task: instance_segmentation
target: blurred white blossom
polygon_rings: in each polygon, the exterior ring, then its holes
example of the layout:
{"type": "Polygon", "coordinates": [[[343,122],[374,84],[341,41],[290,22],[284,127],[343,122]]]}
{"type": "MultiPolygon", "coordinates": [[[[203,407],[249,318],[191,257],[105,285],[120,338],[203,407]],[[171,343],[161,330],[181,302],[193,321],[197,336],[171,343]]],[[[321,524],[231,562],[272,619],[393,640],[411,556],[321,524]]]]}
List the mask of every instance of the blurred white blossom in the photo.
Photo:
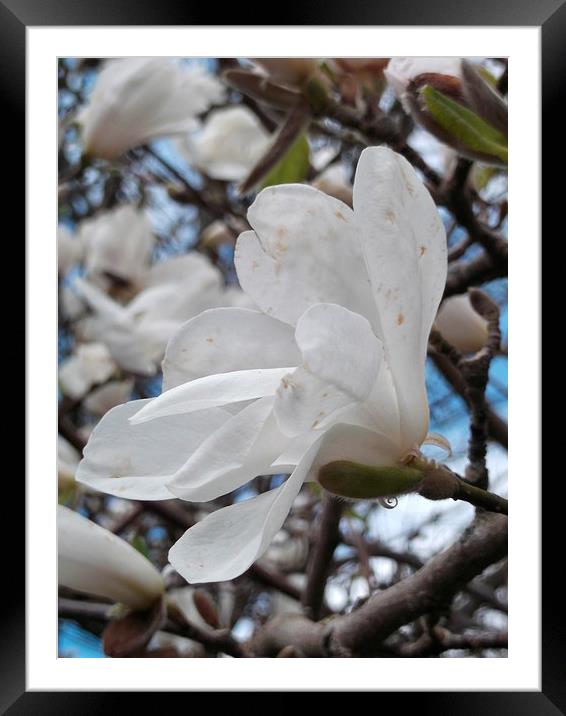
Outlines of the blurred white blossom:
{"type": "Polygon", "coordinates": [[[85,154],[109,160],[115,160],[126,151],[157,138],[183,133],[195,129],[197,116],[207,110],[212,105],[223,101],[224,89],[219,80],[199,65],[183,66],[169,58],[153,57],[131,57],[107,61],[100,73],[87,105],[80,114],[77,120],[81,128],[85,154]]]}
{"type": "Polygon", "coordinates": [[[75,474],[81,458],[77,450],[63,437],[59,433],[58,438],[57,451],[58,485],[60,489],[67,489],[74,486],[75,482],[75,474]]]}
{"type": "Polygon", "coordinates": [[[239,300],[242,292],[237,289],[225,290],[220,272],[205,256],[194,253],[167,259],[152,266],[143,276],[142,290],[124,306],[113,300],[97,287],[82,279],[78,279],[74,285],[78,294],[87,304],[93,314],[81,321],[79,329],[82,339],[103,341],[115,360],[123,369],[146,375],[153,374],[162,358],[168,341],[176,330],[186,321],[206,309],[218,306],[229,305],[239,300]]]}
{"type": "Polygon", "coordinates": [[[179,147],[189,162],[194,164],[213,179],[228,181],[242,181],[265,152],[270,142],[270,135],[253,112],[244,106],[233,106],[228,108],[213,110],[207,117],[200,131],[178,142],[179,147]]]}
{"type": "Polygon", "coordinates": [[[84,406],[88,411],[94,415],[101,416],[117,405],[127,402],[132,392],[134,385],[134,379],[128,379],[126,380],[113,380],[92,390],[84,399],[84,406]]]}
{"type": "Polygon", "coordinates": [[[151,224],[145,212],[130,205],[122,205],[110,210],[99,213],[95,217],[83,220],[80,224],[77,232],[85,254],[85,265],[89,278],[102,287],[109,288],[113,278],[136,285],[142,282],[144,275],[148,269],[155,240],[151,224]]]}
{"type": "Polygon", "coordinates": [[[71,268],[82,260],[84,253],[84,246],[79,238],[62,225],[59,225],[57,232],[58,271],[61,276],[65,275],[71,268]]]}
{"type": "Polygon", "coordinates": [[[117,367],[108,349],[103,343],[97,342],[79,344],[70,357],[61,362],[59,369],[59,383],[63,392],[70,397],[76,399],[80,398],[87,393],[92,386],[107,380],[115,373],[117,367]]]}

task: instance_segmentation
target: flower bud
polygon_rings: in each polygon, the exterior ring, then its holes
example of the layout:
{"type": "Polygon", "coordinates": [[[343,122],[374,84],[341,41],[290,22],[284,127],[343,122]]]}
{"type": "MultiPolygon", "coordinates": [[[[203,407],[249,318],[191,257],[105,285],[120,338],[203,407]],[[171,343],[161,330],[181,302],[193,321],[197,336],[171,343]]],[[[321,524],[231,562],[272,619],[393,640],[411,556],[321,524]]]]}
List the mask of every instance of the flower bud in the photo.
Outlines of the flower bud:
{"type": "Polygon", "coordinates": [[[342,497],[353,499],[370,499],[397,496],[415,491],[423,478],[423,474],[419,469],[403,466],[397,466],[375,467],[345,460],[330,462],[319,469],[318,476],[318,481],[322,487],[332,494],[342,497]]]}
{"type": "Polygon", "coordinates": [[[486,343],[488,336],[488,323],[473,308],[468,294],[451,296],[442,303],[437,315],[435,323],[436,327],[447,341],[458,350],[463,353],[471,353],[479,351],[486,343]]]}
{"type": "Polygon", "coordinates": [[[507,164],[507,106],[504,100],[490,84],[470,62],[456,58],[393,58],[385,71],[387,79],[405,109],[417,122],[438,139],[454,149],[462,156],[492,164],[503,165],[507,164]]]}
{"type": "Polygon", "coordinates": [[[109,531],[64,506],[59,505],[57,514],[58,534],[58,577],[59,585],[70,589],[122,603],[134,609],[146,609],[164,592],[163,578],[151,562],[129,544],[109,531]]]}

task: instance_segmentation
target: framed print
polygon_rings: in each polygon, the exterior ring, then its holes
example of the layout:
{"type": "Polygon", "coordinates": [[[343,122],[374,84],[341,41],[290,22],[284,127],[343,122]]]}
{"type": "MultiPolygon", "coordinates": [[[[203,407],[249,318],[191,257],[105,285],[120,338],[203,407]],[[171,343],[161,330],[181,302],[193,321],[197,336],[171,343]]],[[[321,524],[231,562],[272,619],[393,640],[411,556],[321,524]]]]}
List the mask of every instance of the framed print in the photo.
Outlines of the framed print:
{"type": "MultiPolygon", "coordinates": [[[[11,543],[1,656],[1,712],[19,714],[107,709],[116,692],[168,692],[375,691],[432,713],[564,713],[561,607],[551,603],[560,569],[558,520],[542,509],[540,403],[541,142],[557,164],[566,13],[561,2],[474,5],[398,3],[384,8],[304,7],[277,26],[243,23],[232,8],[213,26],[204,12],[172,2],[155,3],[1,2],[2,89],[11,122],[5,133],[9,207],[23,206],[19,174],[26,184],[26,419],[25,556],[11,543]]],[[[556,182],[546,181],[545,209],[559,206],[556,182]]],[[[559,508],[561,485],[547,482],[546,501],[559,508]]],[[[10,489],[12,512],[24,497],[10,489]]]]}

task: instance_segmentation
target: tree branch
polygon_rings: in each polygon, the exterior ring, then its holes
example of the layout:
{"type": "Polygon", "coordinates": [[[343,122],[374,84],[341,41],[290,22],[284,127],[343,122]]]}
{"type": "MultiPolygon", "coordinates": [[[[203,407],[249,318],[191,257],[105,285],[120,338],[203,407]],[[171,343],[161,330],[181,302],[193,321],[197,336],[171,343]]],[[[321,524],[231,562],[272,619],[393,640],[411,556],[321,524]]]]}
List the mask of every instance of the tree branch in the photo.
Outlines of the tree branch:
{"type": "Polygon", "coordinates": [[[302,617],[279,617],[270,621],[255,634],[250,647],[256,656],[274,656],[286,646],[291,645],[302,651],[308,656],[367,656],[378,653],[384,641],[400,627],[426,614],[445,611],[453,598],[467,583],[507,553],[507,518],[501,515],[480,514],[458,542],[434,558],[417,572],[382,592],[374,595],[356,611],[344,616],[336,617],[327,624],[314,622],[302,617]]]}
{"type": "Polygon", "coordinates": [[[339,524],[344,504],[326,492],[322,499],[322,506],[318,536],[311,553],[307,569],[307,581],[302,601],[306,614],[315,620],[319,618],[324,599],[324,593],[329,569],[334,551],[339,541],[339,524]]]}

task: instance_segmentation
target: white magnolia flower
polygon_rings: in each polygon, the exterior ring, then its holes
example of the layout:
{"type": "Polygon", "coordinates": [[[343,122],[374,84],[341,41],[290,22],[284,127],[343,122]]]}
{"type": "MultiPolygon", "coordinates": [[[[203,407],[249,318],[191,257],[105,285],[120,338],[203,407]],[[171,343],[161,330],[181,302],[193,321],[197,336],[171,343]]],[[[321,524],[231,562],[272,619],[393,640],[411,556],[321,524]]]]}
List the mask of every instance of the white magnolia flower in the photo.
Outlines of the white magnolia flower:
{"type": "Polygon", "coordinates": [[[456,78],[460,80],[462,76],[461,58],[457,57],[394,57],[389,62],[384,72],[386,79],[407,112],[411,113],[411,106],[408,100],[407,90],[411,81],[422,74],[437,74],[456,78]]]}
{"type": "Polygon", "coordinates": [[[132,546],[108,530],[67,508],[59,504],[57,515],[58,537],[58,581],[59,585],[84,593],[122,603],[134,609],[143,609],[149,607],[164,591],[163,579],[151,562],[132,546]]]}
{"type": "Polygon", "coordinates": [[[217,78],[198,65],[184,67],[168,58],[150,57],[132,57],[109,61],[101,71],[87,105],[78,118],[82,131],[85,153],[94,156],[110,160],[116,159],[126,151],[156,138],[183,133],[195,128],[197,115],[223,100],[224,88],[217,78]]]}
{"type": "Polygon", "coordinates": [[[109,350],[104,344],[93,342],[78,345],[74,353],[60,364],[58,374],[60,387],[65,394],[75,399],[81,398],[92,386],[107,380],[115,373],[117,367],[110,354],[109,350]]]}
{"type": "Polygon", "coordinates": [[[176,330],[186,321],[206,309],[233,303],[236,299],[232,291],[224,290],[221,273],[208,259],[196,252],[158,262],[148,270],[143,279],[144,289],[124,307],[89,282],[79,279],[73,285],[92,311],[93,315],[82,321],[79,329],[83,338],[104,342],[115,360],[123,369],[142,374],[153,374],[162,358],[168,341],[176,330]]]}
{"type": "Polygon", "coordinates": [[[85,252],[85,265],[88,275],[99,285],[107,289],[111,284],[111,276],[125,282],[136,284],[142,281],[148,269],[155,240],[151,224],[145,212],[130,205],[122,205],[81,222],[78,233],[85,252]]]}
{"type": "Polygon", "coordinates": [[[83,404],[86,409],[94,415],[101,416],[113,408],[128,401],[134,387],[134,379],[121,380],[123,381],[114,380],[109,382],[94,389],[86,397],[83,404]]]}
{"type": "Polygon", "coordinates": [[[180,143],[180,149],[190,162],[195,164],[211,178],[226,181],[242,181],[265,152],[271,140],[270,134],[266,131],[254,113],[245,106],[233,106],[228,108],[213,110],[208,116],[202,127],[202,131],[186,138],[185,142],[180,143]]]}
{"type": "Polygon", "coordinates": [[[428,337],[445,284],[447,263],[445,232],[434,202],[407,160],[384,147],[366,149],[359,159],[354,186],[353,208],[307,185],[282,185],[262,190],[247,214],[253,230],[243,233],[237,241],[235,261],[241,285],[261,310],[222,308],[206,311],[186,323],[169,342],[164,361],[164,393],[156,399],[115,407],[95,428],[76,478],[100,490],[137,499],[166,499],[172,495],[191,501],[208,501],[230,492],[260,474],[292,473],[282,486],[212,513],[185,533],[169,552],[170,562],[190,583],[220,581],[236,577],[260,557],[281,527],[304,481],[317,479],[321,467],[332,461],[349,460],[376,466],[396,466],[427,439],[429,415],[424,376],[428,337]]]}
{"type": "Polygon", "coordinates": [[[435,322],[436,327],[450,344],[463,353],[479,351],[486,343],[488,336],[488,325],[486,320],[473,309],[468,294],[449,297],[443,302],[438,312],[435,322]]]}
{"type": "Polygon", "coordinates": [[[84,252],[84,247],[79,237],[75,236],[67,229],[63,225],[59,225],[57,233],[58,269],[60,275],[66,274],[70,268],[82,260],[84,252]]]}

